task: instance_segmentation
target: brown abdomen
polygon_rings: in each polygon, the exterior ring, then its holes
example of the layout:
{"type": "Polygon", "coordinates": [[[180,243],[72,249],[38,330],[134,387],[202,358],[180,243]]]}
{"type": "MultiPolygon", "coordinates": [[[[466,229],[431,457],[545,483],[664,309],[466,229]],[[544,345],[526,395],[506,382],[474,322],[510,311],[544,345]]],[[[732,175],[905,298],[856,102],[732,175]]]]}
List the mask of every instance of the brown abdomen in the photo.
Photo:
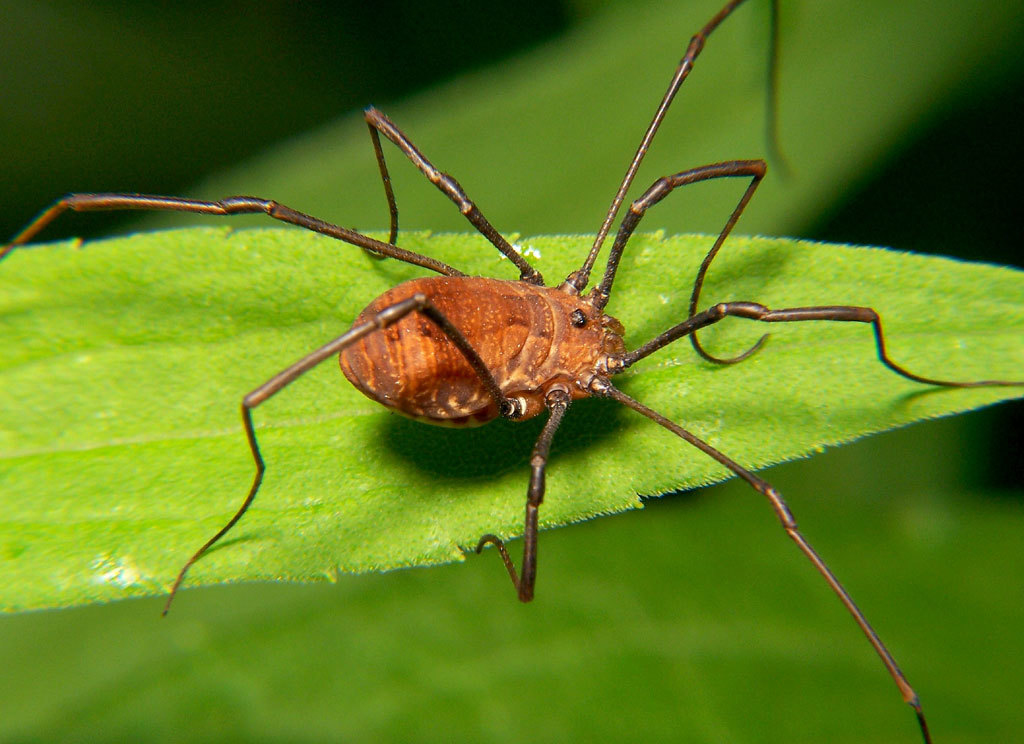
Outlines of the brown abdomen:
{"type": "MultiPolygon", "coordinates": [[[[475,277],[428,277],[405,282],[379,296],[357,317],[356,324],[371,318],[381,310],[421,291],[466,336],[506,395],[536,396],[539,389],[554,378],[573,374],[551,349],[560,349],[567,331],[585,336],[590,349],[600,349],[600,329],[567,329],[567,317],[579,300],[552,288],[530,286],[521,282],[475,277]]],[[[439,327],[420,313],[411,313],[390,327],[370,334],[340,353],[342,373],[365,395],[408,416],[438,424],[457,425],[483,423],[499,415],[496,407],[474,370],[439,327]]],[[[528,418],[544,409],[542,404],[528,406],[528,418]]]]}

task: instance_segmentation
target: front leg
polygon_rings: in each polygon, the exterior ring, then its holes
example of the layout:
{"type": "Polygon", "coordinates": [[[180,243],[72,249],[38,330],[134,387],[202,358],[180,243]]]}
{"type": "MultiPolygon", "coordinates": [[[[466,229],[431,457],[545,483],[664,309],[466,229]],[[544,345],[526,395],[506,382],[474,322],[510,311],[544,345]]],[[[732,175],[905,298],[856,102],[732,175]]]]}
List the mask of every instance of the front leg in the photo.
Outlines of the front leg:
{"type": "MultiPolygon", "coordinates": [[[[241,409],[243,425],[255,466],[255,475],[247,495],[241,505],[227,523],[192,555],[181,568],[170,590],[163,612],[166,615],[189,569],[234,527],[251,506],[260,488],[265,470],[265,463],[260,450],[252,417],[252,410],[275,395],[310,370],[372,333],[388,328],[412,313],[424,314],[457,347],[482,382],[501,414],[508,418],[517,418],[522,412],[515,402],[504,395],[495,379],[476,350],[465,336],[434,304],[424,293],[419,293],[383,308],[370,318],[354,326],[350,330],[303,357],[243,397],[241,409]]],[[[541,497],[543,492],[543,483],[541,479],[541,497]]]]}

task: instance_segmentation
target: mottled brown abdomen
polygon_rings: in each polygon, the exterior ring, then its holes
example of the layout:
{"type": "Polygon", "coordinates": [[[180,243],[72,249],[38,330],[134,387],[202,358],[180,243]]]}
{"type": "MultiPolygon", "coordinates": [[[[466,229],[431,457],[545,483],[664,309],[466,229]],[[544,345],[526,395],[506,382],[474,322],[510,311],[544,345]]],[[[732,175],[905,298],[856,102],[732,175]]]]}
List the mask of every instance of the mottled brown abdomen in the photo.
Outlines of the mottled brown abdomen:
{"type": "MultiPolygon", "coordinates": [[[[540,287],[520,282],[477,277],[428,277],[408,281],[380,295],[356,318],[356,324],[366,321],[385,308],[421,292],[467,337],[507,397],[521,398],[526,419],[544,411],[543,396],[552,384],[564,384],[574,398],[588,395],[575,381],[589,378],[609,354],[622,353],[621,326],[614,320],[595,311],[585,300],[555,288],[540,287]],[[579,310],[587,320],[582,327],[573,323],[572,314],[579,310]]],[[[343,374],[365,395],[406,415],[433,423],[455,425],[485,423],[499,414],[496,406],[479,378],[460,351],[431,319],[413,312],[388,328],[370,334],[339,354],[343,374]]]]}

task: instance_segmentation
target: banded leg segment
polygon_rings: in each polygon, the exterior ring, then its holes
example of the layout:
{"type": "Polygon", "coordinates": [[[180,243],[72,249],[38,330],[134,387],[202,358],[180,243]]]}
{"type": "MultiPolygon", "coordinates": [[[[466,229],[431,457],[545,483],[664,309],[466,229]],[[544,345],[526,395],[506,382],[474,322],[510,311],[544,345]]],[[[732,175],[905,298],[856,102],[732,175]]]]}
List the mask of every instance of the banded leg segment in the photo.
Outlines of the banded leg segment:
{"type": "Polygon", "coordinates": [[[465,274],[442,262],[374,239],[355,231],[333,224],[270,200],[248,196],[233,196],[215,201],[209,201],[166,196],[120,193],[78,193],[65,196],[43,211],[7,244],[0,249],[1,260],[17,246],[28,243],[46,227],[66,211],[170,211],[223,216],[251,213],[263,213],[274,219],[319,233],[388,257],[425,268],[446,276],[465,276],[465,274]]]}
{"type": "Polygon", "coordinates": [[[364,111],[364,118],[370,129],[370,133],[383,182],[391,216],[391,243],[396,239],[398,227],[398,210],[378,133],[382,134],[399,148],[422,173],[444,194],[459,207],[460,211],[475,228],[520,270],[520,278],[532,284],[543,285],[542,275],[514,249],[483,215],[479,209],[469,198],[459,183],[450,175],[437,169],[393,122],[382,112],[371,106],[364,111]]]}
{"type": "Polygon", "coordinates": [[[867,638],[899,689],[904,701],[913,708],[925,743],[930,744],[931,740],[926,719],[917,693],[909,683],[892,655],[847,591],[800,531],[788,506],[780,493],[769,483],[750,472],[718,450],[682,427],[615,388],[610,382],[599,378],[592,387],[594,394],[613,399],[647,417],[717,461],[749,484],[755,490],[767,498],[786,533],[824,578],[867,638]]]}
{"type": "MultiPolygon", "coordinates": [[[[893,361],[888,354],[880,316],[873,308],[858,306],[820,306],[789,308],[773,310],[754,302],[729,302],[717,304],[679,323],[633,351],[621,356],[621,365],[616,371],[627,368],[632,364],[684,336],[692,337],[696,331],[720,321],[727,317],[737,317],[772,323],[777,322],[826,321],[870,323],[873,329],[878,357],[881,363],[900,376],[923,384],[946,387],[1022,386],[1024,381],[985,380],[979,381],[949,381],[917,375],[893,361]]],[[[763,343],[764,335],[758,344],[763,343]]]]}
{"type": "Polygon", "coordinates": [[[493,534],[487,534],[480,538],[475,551],[479,554],[488,542],[496,546],[517,593],[518,598],[524,603],[533,599],[537,567],[538,522],[539,508],[543,500],[546,488],[546,468],[553,436],[560,425],[568,408],[571,399],[567,390],[557,389],[548,394],[546,402],[550,415],[533,449],[531,457],[531,475],[528,489],[524,530],[523,560],[521,573],[517,573],[516,569],[502,540],[493,534]]]}
{"type": "Polygon", "coordinates": [[[243,425],[256,468],[254,479],[245,500],[229,521],[191,556],[181,569],[169,593],[163,612],[165,616],[190,567],[235,526],[250,507],[260,487],[265,470],[265,464],[258,445],[251,411],[323,361],[336,355],[347,347],[373,332],[386,328],[413,312],[421,313],[431,320],[459,349],[484,384],[502,415],[514,419],[523,413],[515,402],[503,395],[496,381],[476,351],[459,329],[421,292],[410,297],[381,310],[372,318],[358,325],[289,366],[252,391],[243,398],[241,409],[243,425]]]}

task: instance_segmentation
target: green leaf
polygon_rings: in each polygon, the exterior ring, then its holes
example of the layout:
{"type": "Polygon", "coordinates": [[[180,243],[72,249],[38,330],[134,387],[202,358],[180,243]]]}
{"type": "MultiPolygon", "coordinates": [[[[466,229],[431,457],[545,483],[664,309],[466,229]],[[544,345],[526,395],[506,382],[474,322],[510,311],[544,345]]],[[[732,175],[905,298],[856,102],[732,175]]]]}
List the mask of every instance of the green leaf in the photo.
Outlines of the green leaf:
{"type": "MultiPolygon", "coordinates": [[[[392,261],[375,262],[349,246],[303,231],[222,228],[153,233],[77,246],[66,243],[15,251],[0,268],[0,427],[0,605],[9,610],[70,605],[165,592],[184,560],[238,509],[254,469],[237,414],[241,396],[320,344],[344,332],[358,312],[384,289],[424,271],[392,261]]],[[[330,581],[340,573],[456,561],[485,531],[514,536],[521,528],[529,450],[542,422],[496,422],[477,429],[442,429],[406,420],[361,397],[328,361],[255,410],[255,420],[268,471],[256,502],[232,533],[190,571],[188,585],[259,579],[330,581]]],[[[877,363],[869,328],[858,324],[804,323],[773,326],[768,346],[744,364],[722,367],[700,361],[684,340],[648,358],[618,380],[625,391],[680,422],[743,464],[758,468],[869,433],[1018,396],[1021,388],[938,390],[900,379],[877,363]]],[[[1009,379],[1024,366],[1024,272],[889,251],[738,237],[729,242],[708,277],[703,301],[755,300],[773,307],[828,304],[868,304],[883,314],[891,356],[914,371],[948,379],[1009,379]]],[[[541,524],[553,526],[639,506],[639,497],[721,480],[726,471],[655,425],[607,401],[577,401],[555,442],[541,524]]],[[[684,317],[693,274],[710,238],[640,235],[629,245],[608,310],[624,322],[631,348],[684,317]]],[[[401,244],[476,274],[514,278],[513,267],[479,236],[403,234],[401,244]]],[[[542,237],[518,242],[552,284],[576,267],[589,244],[586,237],[542,237]]],[[[743,350],[765,330],[764,325],[731,319],[702,334],[709,351],[727,355],[743,350]]]]}

